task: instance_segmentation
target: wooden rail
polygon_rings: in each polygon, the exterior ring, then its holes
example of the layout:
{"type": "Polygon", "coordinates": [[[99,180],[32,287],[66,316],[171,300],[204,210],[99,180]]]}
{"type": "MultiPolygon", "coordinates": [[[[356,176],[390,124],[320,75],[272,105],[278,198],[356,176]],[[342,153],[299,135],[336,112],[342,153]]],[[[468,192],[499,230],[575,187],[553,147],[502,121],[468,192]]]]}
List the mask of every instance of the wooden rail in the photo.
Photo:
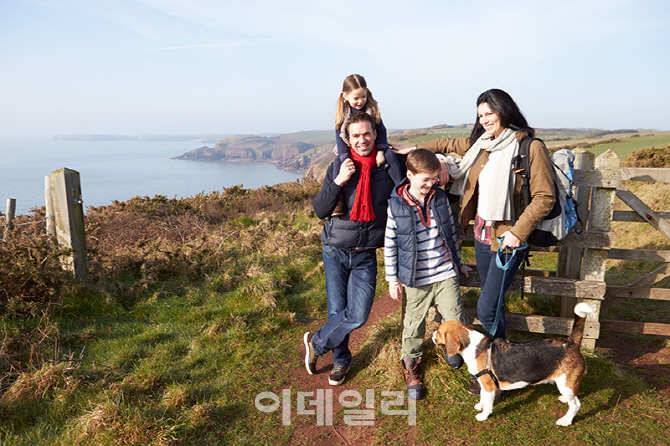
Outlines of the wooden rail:
{"type": "MultiPolygon", "coordinates": [[[[574,179],[580,216],[587,229],[580,234],[571,233],[556,247],[535,250],[558,252],[557,271],[527,270],[523,283],[520,274],[515,277],[510,290],[558,296],[562,301],[561,317],[551,317],[506,313],[507,326],[512,329],[531,332],[569,335],[572,327],[574,305],[579,301],[588,302],[596,311],[587,317],[587,325],[582,346],[588,350],[593,350],[601,330],[670,336],[670,324],[600,320],[601,309],[605,309],[631,298],[670,301],[670,289],[650,287],[660,279],[670,275],[670,251],[664,250],[624,249],[614,248],[614,236],[610,229],[612,221],[649,223],[670,239],[670,212],[655,212],[621,184],[621,180],[629,180],[670,183],[670,169],[642,168],[620,168],[618,156],[609,150],[595,159],[594,155],[581,149],[575,149],[576,158],[574,179]],[[634,261],[663,262],[663,265],[629,286],[614,286],[604,283],[607,259],[634,261]],[[615,197],[619,197],[632,211],[613,211],[615,197]]],[[[469,278],[461,278],[461,285],[468,287],[481,287],[475,269],[469,278]]],[[[473,246],[472,226],[468,226],[460,235],[463,246],[473,246]]],[[[471,319],[479,323],[474,311],[465,309],[471,319]]]]}

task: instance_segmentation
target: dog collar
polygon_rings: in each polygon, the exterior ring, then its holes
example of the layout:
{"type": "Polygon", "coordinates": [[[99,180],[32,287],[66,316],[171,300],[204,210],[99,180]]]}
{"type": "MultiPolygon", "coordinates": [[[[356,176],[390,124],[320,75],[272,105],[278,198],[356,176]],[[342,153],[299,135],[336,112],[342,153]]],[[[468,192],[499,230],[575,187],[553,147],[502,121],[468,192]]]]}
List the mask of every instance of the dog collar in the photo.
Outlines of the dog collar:
{"type": "Polygon", "coordinates": [[[492,344],[487,349],[487,365],[485,369],[474,375],[470,377],[470,381],[475,382],[478,378],[487,374],[491,377],[495,384],[497,389],[500,389],[499,381],[491,369],[491,356],[492,344]]]}
{"type": "Polygon", "coordinates": [[[493,372],[488,368],[483,370],[475,375],[471,376],[470,379],[473,382],[477,381],[478,378],[482,376],[487,374],[491,377],[495,384],[497,389],[499,389],[500,388],[498,379],[497,378],[493,372]]]}

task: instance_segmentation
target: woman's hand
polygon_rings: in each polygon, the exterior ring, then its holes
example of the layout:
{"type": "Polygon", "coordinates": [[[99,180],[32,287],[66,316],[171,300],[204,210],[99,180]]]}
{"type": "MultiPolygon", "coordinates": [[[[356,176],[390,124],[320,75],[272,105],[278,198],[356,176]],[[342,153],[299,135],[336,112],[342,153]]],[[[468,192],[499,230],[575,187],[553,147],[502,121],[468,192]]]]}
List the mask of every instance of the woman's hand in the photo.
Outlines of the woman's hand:
{"type": "Polygon", "coordinates": [[[440,160],[440,164],[441,168],[438,174],[439,185],[443,186],[447,185],[448,182],[450,178],[449,173],[448,167],[445,159],[441,159],[443,160],[440,160]]]}
{"type": "Polygon", "coordinates": [[[400,282],[396,281],[390,281],[389,284],[389,293],[391,298],[398,301],[401,301],[402,297],[402,285],[400,282]]]}
{"type": "Polygon", "coordinates": [[[416,146],[415,146],[404,148],[393,145],[391,145],[391,146],[396,154],[406,155],[408,153],[416,149],[416,146]]]}
{"type": "Polygon", "coordinates": [[[504,239],[501,245],[502,249],[510,248],[512,249],[517,248],[522,245],[521,240],[509,231],[505,231],[500,237],[504,239]]]}

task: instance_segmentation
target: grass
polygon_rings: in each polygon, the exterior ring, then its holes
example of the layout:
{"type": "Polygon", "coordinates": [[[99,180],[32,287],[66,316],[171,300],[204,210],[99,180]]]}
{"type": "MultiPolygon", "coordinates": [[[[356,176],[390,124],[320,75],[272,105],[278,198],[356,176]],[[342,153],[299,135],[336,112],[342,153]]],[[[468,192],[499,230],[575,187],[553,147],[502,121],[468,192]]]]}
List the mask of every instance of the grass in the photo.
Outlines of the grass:
{"type": "Polygon", "coordinates": [[[665,133],[651,134],[635,137],[624,138],[617,142],[596,145],[587,149],[597,156],[610,149],[616,153],[622,160],[628,157],[634,152],[646,149],[652,147],[664,147],[670,145],[670,133],[666,132],[665,133]]]}
{"type": "MultiPolygon", "coordinates": [[[[288,445],[312,431],[312,441],[338,439],[333,430],[316,431],[316,414],[297,413],[296,393],[315,390],[304,384],[300,353],[302,332],[326,319],[326,299],[319,237],[321,226],[309,206],[320,184],[306,181],[255,191],[234,188],[181,200],[139,198],[88,211],[87,232],[91,238],[91,273],[88,282],[77,283],[48,269],[59,260],[28,226],[4,245],[2,268],[8,268],[27,304],[2,299],[4,315],[0,318],[0,445],[288,445]],[[256,397],[264,391],[282,395],[282,389],[291,389],[291,425],[282,425],[282,410],[264,414],[256,408],[256,397]],[[40,268],[31,270],[30,259],[37,259],[40,268]]],[[[417,404],[417,426],[409,426],[407,416],[393,416],[381,411],[381,392],[405,389],[398,363],[401,327],[397,312],[371,327],[357,352],[349,384],[356,390],[375,390],[374,425],[364,432],[361,443],[388,445],[414,443],[432,445],[455,444],[665,444],[670,430],[666,400],[629,368],[619,366],[605,352],[587,355],[588,371],[580,393],[582,407],[570,429],[553,425],[565,410],[553,385],[523,389],[496,403],[491,420],[480,423],[474,419],[476,398],[467,394],[468,376],[465,370],[449,370],[442,351],[426,343],[423,369],[428,397],[417,404]]],[[[657,321],[670,319],[670,310],[664,302],[638,302],[616,308],[615,317],[657,321]]],[[[552,297],[511,295],[508,300],[509,311],[552,315],[552,297]]],[[[639,232],[615,228],[621,246],[667,246],[640,227],[639,232]]],[[[667,192],[635,184],[629,187],[656,207],[667,207],[667,192]]],[[[641,274],[647,265],[631,272],[620,264],[611,264],[607,280],[624,284],[641,274]]],[[[532,268],[549,268],[555,260],[553,253],[534,256],[532,268]]],[[[364,429],[345,426],[343,407],[335,406],[333,429],[364,429]]],[[[464,290],[467,307],[475,306],[476,290],[464,290]]],[[[526,333],[510,333],[514,341],[542,336],[526,333]]],[[[380,268],[377,297],[387,291],[380,268]]],[[[472,263],[472,253],[465,249],[463,258],[472,263]]]]}

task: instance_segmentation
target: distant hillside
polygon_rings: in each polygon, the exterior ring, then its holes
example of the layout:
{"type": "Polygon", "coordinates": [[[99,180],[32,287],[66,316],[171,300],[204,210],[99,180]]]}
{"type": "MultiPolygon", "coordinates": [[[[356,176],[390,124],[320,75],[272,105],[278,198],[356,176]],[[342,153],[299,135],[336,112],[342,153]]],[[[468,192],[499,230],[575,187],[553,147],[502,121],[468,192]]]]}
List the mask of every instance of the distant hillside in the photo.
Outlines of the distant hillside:
{"type": "Polygon", "coordinates": [[[221,134],[175,135],[150,134],[146,135],[115,135],[93,134],[85,135],[54,135],[52,139],[57,140],[92,141],[191,141],[205,143],[209,143],[219,141],[220,139],[230,135],[221,134]]]}
{"type": "MultiPolygon", "coordinates": [[[[230,160],[235,161],[260,162],[275,164],[279,168],[287,170],[304,171],[307,177],[321,178],[334,156],[333,149],[335,142],[334,131],[305,131],[270,136],[236,135],[219,140],[214,147],[204,146],[174,158],[183,160],[204,161],[230,160]]],[[[634,135],[643,136],[651,132],[639,129],[609,130],[586,128],[571,129],[565,128],[537,129],[537,136],[547,142],[549,148],[564,145],[574,146],[607,141],[622,140],[634,135]]],[[[413,146],[419,143],[444,138],[468,137],[472,130],[473,124],[449,125],[444,124],[426,128],[389,131],[388,136],[390,142],[403,147],[413,146]]]]}
{"type": "Polygon", "coordinates": [[[242,135],[236,135],[221,139],[212,147],[204,146],[173,158],[179,160],[206,161],[216,161],[223,160],[232,161],[261,162],[275,164],[280,169],[299,171],[307,171],[310,165],[326,151],[325,144],[331,147],[334,143],[333,132],[319,131],[310,131],[270,136],[242,135]]]}

